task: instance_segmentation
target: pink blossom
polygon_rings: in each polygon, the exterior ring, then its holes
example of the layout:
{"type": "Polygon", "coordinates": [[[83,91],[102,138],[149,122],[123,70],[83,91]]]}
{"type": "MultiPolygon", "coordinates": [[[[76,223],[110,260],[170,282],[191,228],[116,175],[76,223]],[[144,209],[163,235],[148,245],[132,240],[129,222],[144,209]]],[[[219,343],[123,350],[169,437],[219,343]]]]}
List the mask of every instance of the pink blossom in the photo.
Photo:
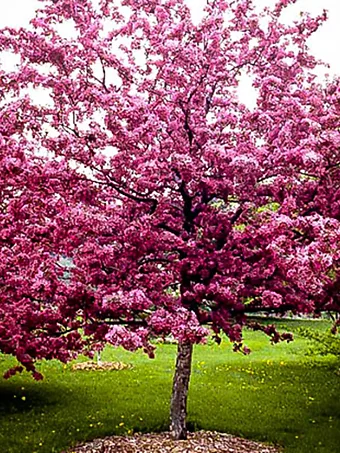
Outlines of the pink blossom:
{"type": "MultiPolygon", "coordinates": [[[[67,361],[106,342],[132,350],[142,348],[152,356],[149,337],[171,335],[180,342],[202,343],[212,329],[218,342],[222,330],[235,345],[235,349],[245,352],[241,336],[249,313],[318,313],[326,310],[339,311],[340,207],[339,171],[340,79],[318,84],[313,71],[319,62],[308,51],[307,40],[327,18],[325,13],[315,18],[305,13],[293,24],[284,24],[279,15],[296,0],[279,0],[259,15],[246,0],[208,2],[199,25],[194,25],[189,9],[183,0],[122,0],[128,14],[124,16],[114,1],[101,1],[95,8],[91,0],[44,2],[31,23],[34,29],[0,29],[0,50],[18,55],[19,65],[11,71],[0,69],[0,168],[1,172],[0,251],[0,352],[13,355],[38,380],[35,363],[43,358],[67,361]],[[251,75],[257,95],[256,105],[251,110],[237,97],[242,72],[251,75]],[[78,35],[71,39],[61,36],[59,24],[66,20],[74,21],[78,35]],[[38,106],[33,94],[36,89],[45,93],[49,101],[38,106]]],[[[261,327],[275,342],[286,338],[270,326],[261,327]]],[[[22,369],[9,370],[7,377],[22,369]]]]}

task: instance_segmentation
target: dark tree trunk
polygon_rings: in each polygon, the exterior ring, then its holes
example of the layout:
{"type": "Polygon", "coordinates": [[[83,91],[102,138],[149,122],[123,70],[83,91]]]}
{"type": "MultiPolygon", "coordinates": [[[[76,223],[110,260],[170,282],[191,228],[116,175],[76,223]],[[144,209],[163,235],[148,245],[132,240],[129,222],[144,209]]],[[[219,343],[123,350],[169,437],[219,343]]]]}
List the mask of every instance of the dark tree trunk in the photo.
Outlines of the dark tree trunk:
{"type": "Polygon", "coordinates": [[[187,435],[186,423],[187,407],[187,398],[191,369],[193,345],[187,341],[182,343],[178,343],[176,366],[173,384],[170,415],[171,417],[171,424],[170,428],[172,437],[176,440],[186,439],[187,435]]]}

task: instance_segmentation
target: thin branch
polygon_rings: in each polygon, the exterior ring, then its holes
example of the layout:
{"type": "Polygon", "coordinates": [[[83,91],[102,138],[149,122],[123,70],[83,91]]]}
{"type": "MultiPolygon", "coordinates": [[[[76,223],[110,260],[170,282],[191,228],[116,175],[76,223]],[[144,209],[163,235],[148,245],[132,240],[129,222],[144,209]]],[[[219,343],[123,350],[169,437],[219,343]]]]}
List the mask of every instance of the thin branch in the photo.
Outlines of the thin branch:
{"type": "Polygon", "coordinates": [[[167,225],[163,222],[160,223],[155,226],[158,228],[160,228],[173,234],[178,237],[181,235],[179,231],[167,225]]]}
{"type": "Polygon", "coordinates": [[[171,260],[164,258],[144,258],[137,262],[138,267],[146,264],[155,263],[164,263],[168,264],[172,262],[171,260]]]}
{"type": "Polygon", "coordinates": [[[231,224],[232,224],[236,223],[238,219],[239,219],[243,212],[243,207],[239,207],[229,220],[230,220],[231,224]]]}

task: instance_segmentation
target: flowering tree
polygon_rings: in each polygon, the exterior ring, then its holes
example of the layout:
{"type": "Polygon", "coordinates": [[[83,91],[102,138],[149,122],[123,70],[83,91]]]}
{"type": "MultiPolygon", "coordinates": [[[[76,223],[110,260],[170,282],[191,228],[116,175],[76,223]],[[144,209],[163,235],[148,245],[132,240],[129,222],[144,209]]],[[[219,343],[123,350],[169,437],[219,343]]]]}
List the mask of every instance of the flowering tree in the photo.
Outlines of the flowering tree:
{"type": "Polygon", "coordinates": [[[281,0],[271,9],[257,15],[250,0],[208,0],[201,23],[194,25],[184,0],[100,0],[44,0],[29,29],[3,29],[0,34],[0,49],[20,56],[20,62],[14,71],[0,70],[1,121],[0,125],[1,205],[1,261],[0,350],[16,355],[19,361],[39,379],[33,362],[43,357],[67,360],[86,347],[107,342],[133,350],[141,347],[152,357],[151,337],[172,334],[179,342],[171,405],[171,429],[176,440],[186,436],[186,404],[193,344],[203,341],[211,331],[217,342],[224,332],[239,351],[249,352],[242,342],[242,329],[245,325],[265,331],[274,342],[292,337],[277,332],[275,328],[248,321],[247,313],[318,313],[324,310],[339,311],[340,170],[339,166],[340,124],[339,81],[320,86],[311,72],[317,64],[306,48],[306,41],[326,18],[326,13],[315,19],[306,14],[290,27],[280,23],[281,11],[295,0],[281,0]],[[251,75],[257,95],[257,106],[251,110],[239,101],[238,90],[241,74],[251,75]],[[72,37],[63,37],[62,24],[73,27],[72,37]],[[36,92],[45,94],[37,102],[36,92]]]}

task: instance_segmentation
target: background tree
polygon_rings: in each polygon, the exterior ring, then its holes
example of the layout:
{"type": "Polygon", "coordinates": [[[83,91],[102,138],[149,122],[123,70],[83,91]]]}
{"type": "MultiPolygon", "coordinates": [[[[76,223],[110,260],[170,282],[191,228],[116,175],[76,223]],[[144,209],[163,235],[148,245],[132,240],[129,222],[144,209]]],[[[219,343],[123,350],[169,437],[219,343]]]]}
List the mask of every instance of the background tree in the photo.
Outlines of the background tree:
{"type": "Polygon", "coordinates": [[[289,334],[279,334],[274,327],[247,321],[247,313],[318,313],[325,310],[339,311],[339,81],[320,86],[311,71],[318,63],[308,52],[306,41],[326,18],[326,13],[315,19],[306,14],[290,27],[279,22],[282,10],[294,0],[280,0],[273,9],[257,15],[250,0],[207,1],[204,18],[194,26],[189,9],[182,0],[133,0],[92,2],[88,0],[44,1],[28,29],[3,29],[0,34],[0,49],[20,55],[20,63],[15,71],[1,71],[1,164],[5,170],[2,185],[2,223],[1,273],[0,350],[13,354],[31,371],[36,359],[56,357],[65,360],[91,344],[107,342],[133,350],[142,347],[151,357],[154,349],[149,340],[156,336],[172,334],[179,342],[171,405],[171,429],[175,439],[186,438],[186,404],[193,344],[204,340],[211,331],[218,342],[224,332],[239,351],[250,352],[242,343],[242,328],[246,325],[265,331],[274,342],[291,338],[289,334]],[[237,90],[242,73],[252,75],[257,93],[257,105],[252,111],[239,101],[237,90]],[[62,37],[62,24],[73,26],[73,38],[62,37]],[[46,102],[37,102],[33,92],[45,93],[46,102]],[[66,269],[64,257],[70,260],[66,269]]]}

